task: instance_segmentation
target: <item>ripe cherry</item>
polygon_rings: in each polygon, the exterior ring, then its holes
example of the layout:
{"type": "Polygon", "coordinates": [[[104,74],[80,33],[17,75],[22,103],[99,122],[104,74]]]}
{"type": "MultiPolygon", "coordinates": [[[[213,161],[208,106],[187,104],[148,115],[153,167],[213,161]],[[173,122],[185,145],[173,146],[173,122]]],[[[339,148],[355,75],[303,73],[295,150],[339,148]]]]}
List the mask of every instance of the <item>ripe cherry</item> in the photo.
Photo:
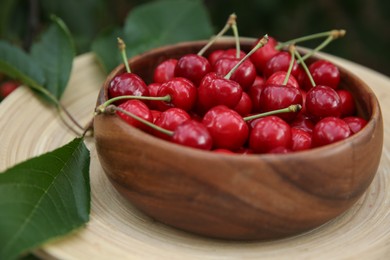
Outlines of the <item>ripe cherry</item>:
{"type": "Polygon", "coordinates": [[[343,120],[339,118],[335,117],[325,117],[318,122],[315,126],[313,130],[312,137],[312,146],[315,147],[323,146],[329,144],[345,139],[351,135],[351,130],[347,123],[343,120]]]}
{"type": "Polygon", "coordinates": [[[199,149],[206,150],[211,150],[213,143],[212,138],[209,132],[206,127],[201,123],[194,120],[187,120],[181,124],[177,126],[177,127],[174,131],[172,138],[172,142],[186,146],[199,149]]]}
{"type": "Polygon", "coordinates": [[[251,130],[249,138],[249,147],[256,153],[268,153],[277,148],[290,148],[291,144],[291,129],[289,125],[283,120],[277,116],[269,116],[262,118],[258,119],[256,123],[251,130]]]}
{"type": "Polygon", "coordinates": [[[356,111],[355,103],[352,93],[347,90],[341,89],[336,90],[340,98],[341,102],[341,117],[345,117],[354,115],[356,111]]]}
{"type": "MultiPolygon", "coordinates": [[[[189,114],[185,111],[179,108],[169,108],[160,114],[159,118],[154,122],[156,125],[164,129],[168,130],[173,131],[181,124],[190,119],[190,118],[189,114]]],[[[167,136],[167,135],[158,131],[153,131],[154,135],[167,140],[171,139],[171,136],[167,136]]]]}
{"type": "MultiPolygon", "coordinates": [[[[118,107],[149,122],[153,122],[153,116],[150,110],[147,106],[146,104],[139,100],[126,100],[125,102],[121,103],[118,107]]],[[[119,117],[120,117],[124,120],[129,124],[144,131],[148,131],[150,130],[149,126],[148,126],[141,122],[123,113],[118,111],[117,113],[119,117]]]]}
{"type": "Polygon", "coordinates": [[[15,90],[19,87],[20,83],[19,83],[15,81],[9,80],[11,81],[8,81],[1,83],[0,88],[0,100],[5,98],[9,95],[15,90]]]}
{"type": "Polygon", "coordinates": [[[291,129],[292,139],[291,150],[294,151],[298,151],[307,150],[311,148],[311,134],[304,130],[292,127],[291,129]]]}
{"type": "Polygon", "coordinates": [[[178,61],[176,65],[174,73],[176,77],[183,77],[188,79],[194,83],[197,87],[199,85],[203,77],[211,71],[211,66],[209,62],[205,57],[195,54],[188,54],[181,57],[178,61]]]}
{"type": "Polygon", "coordinates": [[[307,132],[311,134],[314,127],[314,124],[312,120],[308,116],[303,113],[299,113],[293,122],[290,123],[291,127],[293,128],[300,129],[307,132]]]}
{"type": "Polygon", "coordinates": [[[186,111],[190,111],[194,107],[197,97],[197,90],[192,82],[184,78],[177,77],[162,84],[158,90],[157,96],[162,97],[168,95],[172,98],[169,102],[160,101],[156,102],[159,109],[163,111],[169,108],[174,107],[180,108],[186,111]]]}
{"type": "MultiPolygon", "coordinates": [[[[287,72],[283,71],[278,71],[274,73],[265,81],[265,85],[274,84],[279,85],[283,85],[287,72]]],[[[288,85],[295,88],[300,89],[300,86],[298,82],[294,76],[292,75],[289,76],[286,86],[287,85],[288,85]]]]}
{"type": "MultiPolygon", "coordinates": [[[[338,88],[338,87],[340,80],[340,73],[338,68],[332,63],[326,60],[319,60],[314,62],[309,66],[309,70],[311,74],[316,85],[325,85],[330,87],[334,89],[338,88]]],[[[304,85],[303,83],[303,88],[307,89],[307,90],[311,88],[312,86],[310,82],[307,77],[308,76],[305,76],[304,85]]]]}
{"type": "Polygon", "coordinates": [[[233,110],[234,110],[244,117],[250,114],[252,110],[252,103],[251,99],[247,93],[245,92],[243,92],[240,100],[233,110]]]}
{"type": "MultiPolygon", "coordinates": [[[[277,44],[277,42],[274,38],[270,37],[269,38],[268,43],[263,47],[257,50],[250,58],[252,62],[256,68],[257,72],[261,75],[263,75],[264,69],[266,64],[269,59],[275,55],[280,52],[280,51],[275,48],[277,44]]],[[[258,42],[260,41],[258,40],[254,45],[258,42]]]]}
{"type": "Polygon", "coordinates": [[[310,89],[307,93],[306,98],[305,107],[306,105],[306,113],[315,119],[319,119],[330,116],[337,117],[341,116],[341,102],[340,98],[335,90],[329,87],[320,85],[310,89]]]}
{"type": "Polygon", "coordinates": [[[265,84],[254,84],[249,88],[248,92],[247,92],[252,102],[252,112],[254,113],[258,113],[261,111],[260,108],[261,100],[260,102],[261,93],[263,89],[265,86],[265,84]]]}
{"type": "Polygon", "coordinates": [[[217,148],[222,148],[231,150],[235,150],[241,147],[246,142],[248,135],[249,130],[247,124],[239,114],[235,111],[223,105],[219,105],[212,108],[204,115],[202,122],[208,129],[213,139],[214,147],[217,148]]]}
{"type": "Polygon", "coordinates": [[[346,117],[342,119],[348,124],[348,125],[351,130],[352,134],[354,134],[360,131],[367,123],[368,122],[364,119],[360,117],[354,116],[349,116],[351,117],[346,117]]]}
{"type": "MultiPolygon", "coordinates": [[[[288,69],[290,64],[291,59],[291,55],[290,53],[285,51],[281,51],[268,60],[264,69],[264,70],[263,74],[266,79],[276,72],[281,71],[285,71],[286,73],[288,69]]],[[[298,78],[303,80],[305,74],[301,67],[298,65],[296,61],[294,61],[294,64],[292,68],[291,75],[293,75],[299,82],[298,78]]]]}
{"type": "Polygon", "coordinates": [[[140,96],[148,96],[149,94],[148,88],[144,81],[137,75],[133,73],[129,73],[127,72],[114,77],[114,78],[110,83],[108,88],[108,92],[109,98],[113,98],[115,97],[127,95],[140,96]]]}
{"type": "MultiPolygon", "coordinates": [[[[147,86],[148,88],[149,96],[152,97],[158,97],[158,91],[161,86],[161,84],[159,83],[152,83],[147,86]]],[[[155,101],[149,100],[147,103],[150,108],[152,109],[157,108],[157,105],[158,101],[155,101]]]]}
{"type": "Polygon", "coordinates": [[[162,62],[155,68],[153,76],[153,81],[156,83],[163,83],[168,81],[174,78],[174,73],[177,62],[178,62],[177,59],[169,59],[162,62]]]}
{"type": "MultiPolygon", "coordinates": [[[[236,49],[231,49],[223,50],[219,49],[212,52],[208,57],[209,63],[212,65],[210,66],[214,66],[217,61],[222,58],[231,58],[236,59],[236,53],[237,53],[236,49]]],[[[245,57],[246,53],[240,50],[238,59],[243,59],[241,58],[245,57]]]]}

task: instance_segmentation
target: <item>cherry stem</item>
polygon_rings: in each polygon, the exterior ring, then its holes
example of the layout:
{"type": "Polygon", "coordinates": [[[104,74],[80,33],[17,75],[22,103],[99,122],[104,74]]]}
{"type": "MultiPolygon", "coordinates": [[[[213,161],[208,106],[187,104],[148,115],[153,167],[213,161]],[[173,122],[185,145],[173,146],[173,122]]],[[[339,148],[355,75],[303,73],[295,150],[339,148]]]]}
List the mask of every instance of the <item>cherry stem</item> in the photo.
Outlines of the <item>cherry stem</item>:
{"type": "Polygon", "coordinates": [[[134,115],[134,114],[123,109],[114,105],[109,105],[111,106],[108,106],[105,112],[107,112],[111,113],[114,111],[120,112],[152,128],[155,130],[160,132],[169,136],[173,136],[174,132],[163,128],[156,125],[138,116],[134,115]]]}
{"type": "Polygon", "coordinates": [[[289,46],[290,58],[291,56],[290,61],[289,67],[288,69],[284,80],[282,84],[283,85],[287,85],[288,81],[292,71],[295,60],[295,56],[294,54],[295,50],[295,46],[293,45],[291,45],[289,46]]]}
{"type": "Polygon", "coordinates": [[[264,35],[262,39],[254,46],[250,52],[246,54],[246,56],[241,59],[225,76],[224,78],[226,79],[230,79],[230,78],[235,71],[237,70],[240,65],[244,62],[256,51],[260,48],[267,44],[269,39],[267,34],[265,35],[264,35]]]}
{"type": "Polygon", "coordinates": [[[316,83],[315,83],[313,78],[306,64],[297,50],[295,50],[295,55],[303,68],[309,79],[312,86],[315,87],[316,85],[316,83]]]}
{"type": "Polygon", "coordinates": [[[130,66],[129,68],[128,60],[126,52],[126,47],[125,43],[122,39],[118,37],[117,39],[118,43],[118,47],[120,51],[122,58],[124,64],[126,68],[126,71],[129,73],[131,73],[130,66]]]}
{"type": "MultiPolygon", "coordinates": [[[[331,42],[335,39],[333,36],[330,36],[327,38],[319,45],[314,49],[309,52],[302,57],[302,60],[305,60],[310,57],[317,52],[323,49],[324,48],[331,42]]],[[[299,61],[298,64],[300,63],[299,61]]]]}
{"type": "Polygon", "coordinates": [[[236,53],[236,58],[239,59],[240,57],[240,41],[239,36],[238,29],[236,21],[234,21],[234,22],[231,27],[232,27],[234,37],[235,41],[236,53]]]}
{"type": "Polygon", "coordinates": [[[127,100],[131,99],[142,100],[157,101],[161,101],[170,102],[172,99],[170,95],[162,96],[162,97],[142,96],[126,95],[122,95],[124,96],[120,96],[112,98],[108,100],[96,108],[96,113],[103,113],[108,106],[117,101],[122,100],[127,100]]]}
{"type": "Polygon", "coordinates": [[[278,44],[275,48],[275,49],[280,50],[286,46],[290,45],[291,44],[295,44],[301,42],[307,41],[320,38],[331,36],[335,39],[341,37],[343,37],[346,33],[346,31],[344,30],[333,30],[329,31],[318,33],[313,34],[301,37],[284,42],[278,44]]]}
{"type": "Polygon", "coordinates": [[[295,105],[291,105],[288,107],[271,111],[249,116],[243,118],[244,121],[248,121],[259,118],[272,115],[283,113],[296,112],[300,111],[302,108],[303,107],[299,104],[293,104],[295,105]]]}
{"type": "Polygon", "coordinates": [[[213,44],[230,29],[233,25],[234,24],[236,24],[236,18],[238,17],[234,13],[230,15],[225,25],[220,32],[209,41],[196,55],[203,56],[205,52],[209,49],[209,47],[213,44]]]}

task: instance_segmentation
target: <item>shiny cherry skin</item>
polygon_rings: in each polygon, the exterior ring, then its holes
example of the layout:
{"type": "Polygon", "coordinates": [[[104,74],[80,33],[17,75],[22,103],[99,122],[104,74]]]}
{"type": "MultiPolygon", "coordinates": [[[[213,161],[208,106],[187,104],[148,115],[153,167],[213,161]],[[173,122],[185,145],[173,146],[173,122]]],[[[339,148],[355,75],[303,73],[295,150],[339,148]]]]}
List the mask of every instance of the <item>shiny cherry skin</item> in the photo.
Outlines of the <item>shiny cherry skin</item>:
{"type": "MultiPolygon", "coordinates": [[[[230,79],[235,81],[240,84],[240,85],[244,91],[254,84],[253,83],[257,75],[256,70],[252,62],[247,60],[242,63],[232,75],[230,79]]],[[[230,71],[240,60],[235,58],[229,57],[221,58],[215,63],[213,67],[213,71],[219,75],[223,76],[227,75],[230,71]]]]}
{"type": "MultiPolygon", "coordinates": [[[[250,56],[250,59],[256,68],[258,74],[263,75],[263,74],[267,61],[275,55],[281,51],[275,49],[277,42],[273,37],[269,37],[268,43],[261,48],[260,48],[250,56]]],[[[259,38],[253,46],[255,46],[260,40],[259,38]]]]}
{"type": "MultiPolygon", "coordinates": [[[[124,102],[117,106],[124,110],[141,118],[150,122],[153,122],[153,116],[150,110],[145,103],[139,100],[127,100],[124,102]]],[[[124,120],[129,124],[135,127],[144,131],[150,131],[150,127],[139,121],[130,116],[118,111],[117,115],[124,120]]]]}
{"type": "MultiPolygon", "coordinates": [[[[265,81],[266,86],[267,85],[270,84],[283,85],[283,83],[287,74],[287,72],[283,71],[278,71],[274,73],[265,81]]],[[[288,85],[295,88],[300,89],[300,86],[298,82],[294,76],[292,75],[289,76],[286,86],[287,85],[288,85]]]]}
{"type": "Polygon", "coordinates": [[[258,75],[256,75],[256,77],[252,85],[252,86],[259,85],[264,85],[265,81],[264,77],[262,77],[258,75]]]}
{"type": "Polygon", "coordinates": [[[341,101],[339,96],[334,89],[327,86],[318,85],[318,86],[312,88],[308,91],[306,95],[306,99],[305,103],[307,115],[311,116],[313,119],[318,120],[322,118],[331,116],[336,117],[340,117],[341,113],[341,101]]]}
{"type": "Polygon", "coordinates": [[[206,126],[201,123],[194,120],[187,120],[181,124],[176,128],[172,137],[172,142],[183,145],[189,147],[205,150],[211,150],[213,143],[211,135],[207,129],[206,126]]]}
{"type": "Polygon", "coordinates": [[[198,101],[197,108],[201,113],[206,111],[215,106],[220,105],[224,105],[230,108],[233,108],[237,105],[241,98],[243,91],[240,85],[236,82],[232,80],[226,79],[213,72],[206,75],[202,81],[198,88],[198,101]]]}
{"type": "Polygon", "coordinates": [[[277,116],[268,116],[263,118],[259,118],[251,130],[249,137],[249,148],[253,150],[256,153],[268,153],[277,148],[285,148],[289,149],[291,145],[291,127],[283,120],[277,116]]]}
{"type": "MultiPolygon", "coordinates": [[[[325,85],[330,87],[334,89],[337,89],[340,81],[340,73],[338,68],[334,64],[329,61],[325,60],[318,60],[310,64],[309,68],[310,74],[311,74],[316,85],[325,85]]],[[[306,75],[305,74],[305,79],[302,87],[307,90],[311,88],[312,86],[306,75]]]]}
{"type": "MultiPolygon", "coordinates": [[[[261,93],[260,100],[260,112],[266,112],[275,110],[289,107],[289,106],[294,104],[298,104],[302,105],[302,98],[301,91],[296,88],[288,86],[270,84],[265,86],[261,93]]],[[[280,117],[286,121],[291,122],[297,116],[298,112],[292,112],[288,113],[277,114],[280,117]]]]}
{"type": "Polygon", "coordinates": [[[151,111],[153,119],[152,122],[155,123],[160,116],[162,112],[163,111],[151,109],[150,111],[151,111]]]}
{"type": "MultiPolygon", "coordinates": [[[[219,59],[224,58],[237,58],[236,55],[236,49],[234,48],[235,49],[231,49],[223,50],[219,49],[212,52],[208,57],[209,63],[210,63],[212,67],[219,59]]],[[[238,59],[241,59],[246,56],[246,53],[242,51],[240,51],[238,59]]]]}
{"type": "Polygon", "coordinates": [[[368,122],[364,119],[360,117],[354,116],[348,116],[350,117],[346,117],[342,119],[347,123],[351,130],[352,134],[354,134],[360,131],[367,123],[368,122]]]}
{"type": "Polygon", "coordinates": [[[20,84],[16,81],[8,80],[10,81],[3,82],[0,86],[0,100],[5,98],[18,88],[20,84]]]}
{"type": "Polygon", "coordinates": [[[343,120],[339,118],[335,117],[325,117],[318,122],[315,126],[313,130],[312,137],[312,147],[318,147],[337,142],[338,141],[343,140],[349,137],[352,133],[347,123],[343,120]]]}
{"type": "MultiPolygon", "coordinates": [[[[112,98],[125,95],[142,96],[148,96],[149,94],[148,88],[145,82],[137,75],[133,73],[127,73],[127,72],[122,74],[115,77],[114,78],[110,83],[108,89],[108,94],[109,98],[112,98]]],[[[124,101],[120,101],[116,103],[120,103],[124,101]]]]}
{"type": "MultiPolygon", "coordinates": [[[[264,69],[264,73],[263,74],[266,79],[276,72],[280,71],[284,71],[287,72],[290,65],[291,58],[291,54],[290,53],[285,51],[281,51],[268,60],[264,69]]],[[[291,73],[297,80],[299,79],[303,81],[304,77],[304,72],[302,68],[298,65],[296,61],[294,61],[294,64],[291,73]]]]}
{"type": "MultiPolygon", "coordinates": [[[[169,108],[161,113],[158,119],[154,122],[156,125],[161,127],[167,130],[174,131],[181,124],[190,119],[191,119],[188,113],[185,111],[179,108],[169,108]]],[[[169,140],[172,138],[171,137],[165,134],[155,130],[153,132],[154,135],[159,137],[163,139],[169,140]]]]}
{"type": "Polygon", "coordinates": [[[301,129],[291,127],[292,140],[291,149],[293,151],[300,151],[307,150],[311,148],[311,134],[301,129]]]}
{"type": "Polygon", "coordinates": [[[264,82],[263,84],[255,84],[250,87],[247,92],[252,102],[252,112],[255,113],[260,113],[260,108],[261,100],[260,102],[261,94],[261,93],[265,86],[264,82]]]}
{"type": "Polygon", "coordinates": [[[176,65],[178,61],[177,59],[168,59],[162,62],[155,68],[153,76],[153,82],[158,83],[163,83],[168,81],[174,78],[174,73],[176,65]]]}
{"type": "Polygon", "coordinates": [[[292,123],[290,123],[290,126],[293,128],[299,129],[307,132],[311,134],[313,130],[315,124],[314,123],[308,116],[303,113],[299,113],[292,123]]]}
{"type": "Polygon", "coordinates": [[[172,98],[170,102],[161,101],[157,102],[158,108],[163,111],[169,108],[174,107],[180,108],[186,111],[190,111],[194,107],[197,97],[197,90],[193,83],[189,79],[177,77],[162,84],[158,90],[157,96],[162,97],[168,95],[172,98]]]}
{"type": "MultiPolygon", "coordinates": [[[[158,97],[158,91],[161,86],[161,84],[159,83],[152,83],[147,86],[148,88],[149,96],[152,97],[158,97]]],[[[145,103],[152,109],[156,109],[158,101],[154,101],[150,100],[146,102],[145,103]]]]}
{"type": "Polygon", "coordinates": [[[340,98],[341,102],[341,117],[353,116],[355,113],[356,112],[356,108],[354,98],[352,94],[347,90],[341,89],[337,89],[336,91],[338,94],[340,98]]]}
{"type": "Polygon", "coordinates": [[[232,150],[240,149],[247,140],[249,131],[248,126],[241,116],[235,111],[223,105],[219,105],[212,108],[204,115],[202,122],[207,128],[213,138],[214,148],[220,148],[232,150]]]}
{"type": "Polygon", "coordinates": [[[245,92],[243,92],[240,100],[233,110],[234,110],[242,116],[244,117],[249,115],[251,113],[252,109],[252,103],[251,99],[247,93],[245,92]]]}
{"type": "Polygon", "coordinates": [[[209,62],[205,57],[195,54],[186,54],[179,59],[176,65],[174,73],[176,77],[182,77],[186,78],[191,81],[197,86],[199,85],[204,76],[210,72],[212,68],[209,62]]]}

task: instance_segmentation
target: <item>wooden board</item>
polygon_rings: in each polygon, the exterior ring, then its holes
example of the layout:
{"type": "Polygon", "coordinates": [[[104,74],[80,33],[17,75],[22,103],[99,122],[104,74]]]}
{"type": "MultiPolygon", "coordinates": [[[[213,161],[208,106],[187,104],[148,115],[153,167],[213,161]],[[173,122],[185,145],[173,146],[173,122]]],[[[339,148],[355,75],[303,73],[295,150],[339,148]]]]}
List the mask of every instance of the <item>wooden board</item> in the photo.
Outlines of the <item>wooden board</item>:
{"type": "MultiPolygon", "coordinates": [[[[52,241],[35,252],[45,258],[74,259],[143,259],[147,258],[160,259],[332,259],[383,259],[390,256],[390,99],[390,79],[369,69],[339,58],[327,55],[329,59],[359,75],[374,90],[380,101],[385,121],[385,143],[380,166],[377,175],[369,189],[353,208],[338,218],[316,229],[301,235],[280,240],[263,242],[229,242],[204,238],[186,233],[166,226],[152,220],[138,211],[118,194],[109,183],[100,166],[92,139],[87,139],[86,143],[91,151],[91,165],[90,169],[92,196],[91,219],[87,226],[65,237],[52,241]]],[[[76,136],[64,126],[55,110],[42,103],[26,88],[22,87],[16,91],[0,105],[0,171],[26,159],[56,148],[70,141],[76,136]]],[[[96,98],[105,76],[98,66],[92,54],[78,56],[74,64],[70,82],[62,101],[79,122],[86,125],[92,117],[96,98]]]]}

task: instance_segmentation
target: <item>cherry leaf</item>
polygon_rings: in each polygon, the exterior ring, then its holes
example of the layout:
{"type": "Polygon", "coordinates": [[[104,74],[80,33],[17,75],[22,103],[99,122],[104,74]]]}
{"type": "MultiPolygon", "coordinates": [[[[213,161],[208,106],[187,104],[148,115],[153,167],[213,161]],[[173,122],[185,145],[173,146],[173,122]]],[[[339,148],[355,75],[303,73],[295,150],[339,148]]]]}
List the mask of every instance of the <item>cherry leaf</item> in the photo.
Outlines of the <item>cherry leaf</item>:
{"type": "Polygon", "coordinates": [[[42,36],[41,40],[33,45],[31,51],[31,55],[41,67],[45,73],[46,81],[45,88],[59,100],[66,87],[70,76],[73,60],[75,56],[75,49],[71,34],[62,20],[56,16],[52,16],[53,22],[47,31],[42,36]]]}
{"type": "Polygon", "coordinates": [[[89,167],[90,157],[89,152],[85,146],[82,138],[75,138],[73,141],[53,151],[21,163],[0,174],[0,259],[12,259],[24,252],[40,245],[50,239],[64,235],[86,223],[89,219],[90,205],[89,167]]]}

